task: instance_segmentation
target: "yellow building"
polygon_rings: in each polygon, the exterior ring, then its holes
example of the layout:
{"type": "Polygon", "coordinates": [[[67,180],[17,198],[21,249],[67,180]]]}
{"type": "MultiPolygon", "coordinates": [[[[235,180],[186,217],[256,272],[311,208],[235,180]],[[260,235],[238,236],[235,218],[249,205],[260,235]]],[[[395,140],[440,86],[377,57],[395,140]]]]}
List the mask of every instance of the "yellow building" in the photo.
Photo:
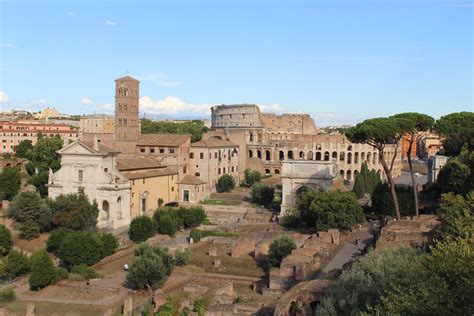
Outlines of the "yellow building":
{"type": "Polygon", "coordinates": [[[178,200],[178,171],[174,168],[163,166],[159,162],[152,158],[134,158],[132,159],[119,159],[117,162],[117,168],[130,182],[131,186],[130,209],[132,219],[138,216],[148,213],[152,213],[159,205],[159,200],[162,199],[164,204],[178,200]]]}

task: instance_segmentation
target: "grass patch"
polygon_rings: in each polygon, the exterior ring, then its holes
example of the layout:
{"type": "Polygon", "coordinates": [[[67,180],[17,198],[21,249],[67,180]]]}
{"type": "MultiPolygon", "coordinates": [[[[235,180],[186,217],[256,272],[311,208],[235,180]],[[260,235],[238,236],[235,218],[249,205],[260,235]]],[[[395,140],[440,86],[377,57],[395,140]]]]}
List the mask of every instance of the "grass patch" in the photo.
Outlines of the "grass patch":
{"type": "Polygon", "coordinates": [[[214,226],[218,224],[212,223],[207,217],[203,222],[202,224],[205,225],[212,225],[214,226]]]}
{"type": "Polygon", "coordinates": [[[203,200],[202,200],[198,203],[205,205],[217,205],[236,206],[242,204],[242,201],[236,200],[228,200],[210,199],[205,199],[203,200]]]}
{"type": "Polygon", "coordinates": [[[217,237],[237,237],[241,234],[237,232],[225,232],[213,230],[206,230],[192,229],[189,236],[196,242],[200,241],[202,238],[210,236],[217,237]]]}

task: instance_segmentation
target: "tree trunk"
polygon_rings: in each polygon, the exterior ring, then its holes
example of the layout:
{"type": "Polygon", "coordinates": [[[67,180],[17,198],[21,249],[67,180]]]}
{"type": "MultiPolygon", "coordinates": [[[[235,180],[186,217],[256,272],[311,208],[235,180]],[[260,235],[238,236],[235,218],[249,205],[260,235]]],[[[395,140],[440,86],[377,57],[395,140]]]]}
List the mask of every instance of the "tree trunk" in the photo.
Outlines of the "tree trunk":
{"type": "Polygon", "coordinates": [[[391,191],[392,199],[393,200],[396,213],[397,220],[400,220],[401,218],[400,212],[397,195],[396,196],[395,185],[392,176],[391,171],[386,162],[383,153],[383,151],[379,151],[379,159],[382,164],[384,170],[386,174],[390,187],[391,191]]]}
{"type": "Polygon", "coordinates": [[[413,170],[412,162],[411,158],[411,154],[413,143],[415,140],[415,135],[413,134],[412,133],[408,149],[407,157],[410,171],[413,189],[414,198],[415,206],[415,213],[418,218],[419,216],[419,205],[418,200],[417,183],[413,170]]]}

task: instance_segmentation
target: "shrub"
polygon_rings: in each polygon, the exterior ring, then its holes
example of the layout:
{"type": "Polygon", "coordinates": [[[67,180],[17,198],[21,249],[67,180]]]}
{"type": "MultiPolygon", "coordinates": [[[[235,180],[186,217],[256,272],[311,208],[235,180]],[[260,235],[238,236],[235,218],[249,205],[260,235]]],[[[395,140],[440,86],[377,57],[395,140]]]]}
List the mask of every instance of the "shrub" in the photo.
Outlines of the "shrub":
{"type": "Polygon", "coordinates": [[[12,239],[11,235],[10,230],[3,225],[0,225],[0,254],[4,256],[8,254],[10,251],[12,247],[12,239]]]}
{"type": "Polygon", "coordinates": [[[206,309],[209,303],[205,298],[200,298],[196,300],[193,305],[194,311],[195,312],[199,315],[197,316],[204,316],[205,314],[206,309]]]}
{"type": "Polygon", "coordinates": [[[178,211],[174,208],[169,207],[165,207],[163,208],[158,208],[155,212],[153,216],[153,218],[155,221],[157,225],[157,231],[159,227],[158,227],[161,217],[165,216],[169,216],[170,217],[175,221],[175,224],[179,230],[183,225],[183,221],[178,215],[178,211]]]}
{"type": "Polygon", "coordinates": [[[16,250],[11,250],[8,256],[7,257],[6,270],[7,274],[10,278],[14,278],[24,274],[29,273],[28,272],[30,268],[30,262],[27,256],[23,253],[16,250]]]}
{"type": "Polygon", "coordinates": [[[290,254],[293,249],[296,249],[296,245],[293,239],[287,236],[282,236],[272,241],[269,248],[268,257],[268,261],[271,265],[275,267],[279,267],[281,262],[284,258],[290,254]]]}
{"type": "Polygon", "coordinates": [[[100,275],[92,268],[84,264],[78,264],[80,265],[73,266],[71,269],[71,273],[73,273],[79,275],[84,279],[89,280],[89,279],[98,278],[100,275]]]}
{"type": "Polygon", "coordinates": [[[110,256],[111,255],[115,253],[115,252],[118,247],[118,243],[117,239],[113,234],[109,233],[105,233],[100,235],[102,242],[103,246],[102,250],[102,257],[110,256]]]}
{"type": "Polygon", "coordinates": [[[30,289],[33,290],[38,290],[47,286],[54,280],[56,276],[56,272],[53,263],[50,258],[47,252],[43,250],[41,250],[34,253],[31,258],[31,265],[29,281],[30,289]]]}
{"type": "Polygon", "coordinates": [[[164,202],[165,201],[161,198],[159,198],[157,202],[158,203],[158,207],[161,208],[163,206],[164,202]]]}
{"type": "Polygon", "coordinates": [[[15,292],[13,288],[9,288],[0,291],[0,302],[10,302],[14,300],[15,300],[16,297],[15,292]]]}
{"type": "Polygon", "coordinates": [[[135,243],[139,243],[145,241],[150,237],[154,236],[155,232],[155,222],[150,218],[146,216],[141,216],[132,220],[130,227],[128,232],[130,240],[134,241],[135,243]]]}
{"type": "Polygon", "coordinates": [[[190,232],[190,233],[189,237],[193,239],[193,242],[199,242],[201,240],[202,236],[202,234],[200,230],[196,229],[192,229],[190,232]]]}
{"type": "Polygon", "coordinates": [[[0,260],[0,279],[4,279],[8,277],[7,268],[7,264],[6,260],[0,260]]]}
{"type": "Polygon", "coordinates": [[[20,188],[21,182],[19,169],[15,167],[6,167],[0,173],[0,200],[6,199],[11,201],[18,192],[20,188]]]}
{"type": "Polygon", "coordinates": [[[445,193],[452,192],[455,194],[459,194],[463,195],[467,194],[470,190],[474,189],[472,186],[471,172],[468,166],[457,159],[454,159],[447,162],[439,172],[438,176],[436,180],[436,187],[439,188],[440,193],[445,193]]]}
{"type": "Polygon", "coordinates": [[[50,233],[46,245],[48,253],[49,252],[51,252],[58,256],[58,252],[61,242],[70,234],[74,232],[73,230],[65,228],[58,228],[50,233]]]}
{"type": "Polygon", "coordinates": [[[178,228],[177,225],[177,221],[167,214],[167,215],[162,216],[157,224],[157,229],[160,234],[165,234],[171,236],[169,237],[174,237],[176,233],[178,228]]]}
{"type": "Polygon", "coordinates": [[[53,214],[52,222],[54,226],[67,228],[75,230],[90,230],[95,228],[97,224],[97,220],[99,212],[98,206],[96,202],[91,203],[82,189],[77,193],[58,196],[55,200],[49,200],[49,204],[53,214]]]}
{"type": "Polygon", "coordinates": [[[260,172],[248,169],[247,168],[244,172],[244,180],[241,186],[250,187],[255,183],[260,182],[262,176],[260,172]]]}
{"type": "Polygon", "coordinates": [[[205,210],[200,206],[194,206],[196,207],[191,207],[187,208],[183,207],[180,207],[177,212],[178,216],[182,219],[185,228],[191,228],[196,227],[203,223],[203,222],[207,217],[205,210]]]}
{"type": "MultiPolygon", "coordinates": [[[[374,213],[382,215],[388,215],[395,216],[395,210],[391,193],[389,185],[386,183],[381,183],[375,187],[372,197],[372,208],[374,213]]],[[[415,215],[415,208],[413,192],[411,186],[403,185],[395,185],[396,193],[400,210],[400,215],[402,216],[415,215]]]]}
{"type": "Polygon", "coordinates": [[[252,200],[253,202],[266,207],[270,205],[274,198],[274,188],[271,186],[259,183],[254,183],[256,184],[252,185],[251,192],[252,200]]]}
{"type": "Polygon", "coordinates": [[[217,188],[219,192],[229,192],[233,189],[234,189],[236,184],[235,181],[234,177],[228,174],[224,174],[218,179],[217,188]]]}
{"type": "Polygon", "coordinates": [[[30,140],[22,140],[15,148],[15,155],[20,158],[26,158],[26,154],[28,151],[33,149],[32,141],[30,140]]]}
{"type": "Polygon", "coordinates": [[[183,266],[187,264],[189,262],[190,258],[190,250],[188,249],[180,250],[182,249],[177,249],[175,252],[174,258],[174,262],[176,266],[183,266]]]}
{"type": "Polygon", "coordinates": [[[101,238],[96,234],[81,231],[79,232],[74,232],[67,235],[60,245],[59,252],[59,256],[67,266],[73,266],[82,264],[91,265],[97,262],[102,258],[103,252],[103,244],[101,238]]]}
{"type": "Polygon", "coordinates": [[[58,282],[61,280],[67,279],[69,274],[68,270],[60,267],[55,269],[55,276],[51,283],[53,284],[58,282]]]}

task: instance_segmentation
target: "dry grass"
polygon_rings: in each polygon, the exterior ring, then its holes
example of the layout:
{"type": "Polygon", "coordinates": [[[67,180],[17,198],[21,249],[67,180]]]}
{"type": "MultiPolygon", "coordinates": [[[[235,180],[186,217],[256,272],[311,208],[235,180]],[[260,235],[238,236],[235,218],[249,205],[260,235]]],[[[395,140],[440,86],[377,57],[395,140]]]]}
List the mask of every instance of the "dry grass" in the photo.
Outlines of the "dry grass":
{"type": "MultiPolygon", "coordinates": [[[[65,316],[74,316],[89,315],[87,316],[103,315],[108,308],[107,306],[97,306],[74,304],[65,304],[45,302],[32,302],[35,306],[36,315],[45,315],[54,316],[58,315],[65,316]]],[[[26,310],[28,303],[27,301],[17,301],[6,305],[4,308],[6,310],[13,315],[20,315],[22,316],[26,314],[26,310]]]]}

